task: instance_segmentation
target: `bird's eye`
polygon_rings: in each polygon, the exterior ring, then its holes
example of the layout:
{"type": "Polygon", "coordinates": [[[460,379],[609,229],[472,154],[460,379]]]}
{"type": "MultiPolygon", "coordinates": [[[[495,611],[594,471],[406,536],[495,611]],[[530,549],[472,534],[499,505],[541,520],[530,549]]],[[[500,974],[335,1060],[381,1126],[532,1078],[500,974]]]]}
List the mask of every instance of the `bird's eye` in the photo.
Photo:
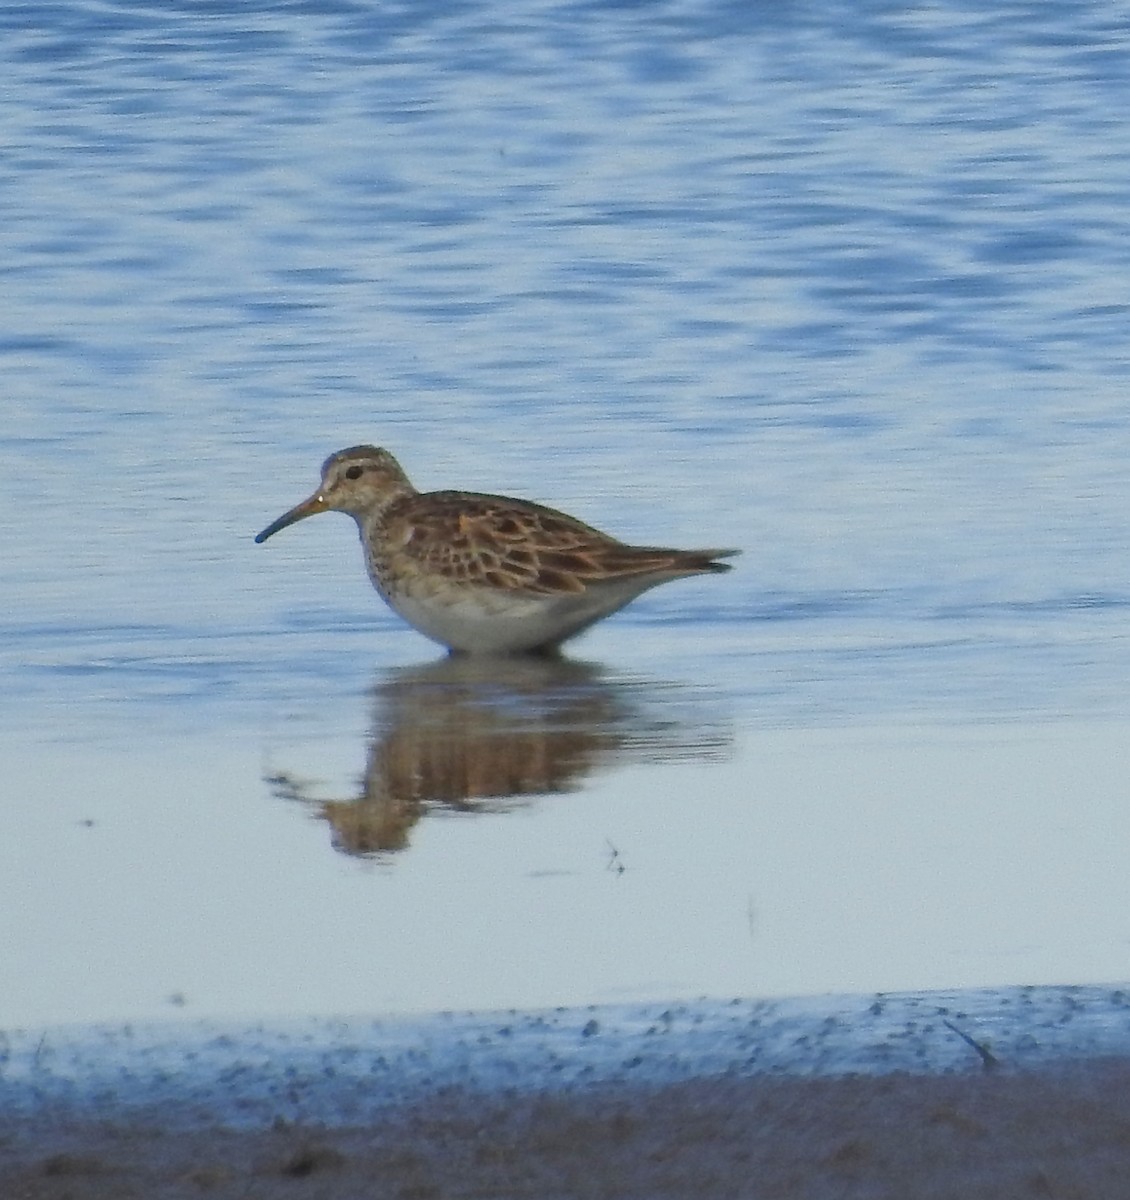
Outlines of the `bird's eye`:
{"type": "Polygon", "coordinates": [[[363,472],[363,468],[357,464],[348,468],[345,473],[346,478],[353,480],[359,479],[363,472]]]}

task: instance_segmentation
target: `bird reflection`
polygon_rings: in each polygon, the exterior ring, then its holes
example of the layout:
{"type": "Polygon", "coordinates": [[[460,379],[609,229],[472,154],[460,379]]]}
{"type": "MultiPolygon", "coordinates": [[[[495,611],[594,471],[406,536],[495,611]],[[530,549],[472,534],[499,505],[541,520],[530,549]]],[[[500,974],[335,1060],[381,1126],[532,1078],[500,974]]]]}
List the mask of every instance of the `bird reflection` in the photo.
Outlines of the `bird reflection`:
{"type": "Polygon", "coordinates": [[[429,812],[495,812],[526,803],[529,798],[578,790],[594,772],[630,761],[721,760],[728,755],[733,733],[718,700],[689,686],[611,675],[595,664],[556,658],[490,659],[454,656],[430,664],[383,673],[374,689],[374,714],[362,794],[349,800],[316,800],[288,775],[277,774],[268,779],[277,795],[309,805],[331,825],[334,848],[354,856],[386,855],[406,848],[413,825],[429,812]]]}

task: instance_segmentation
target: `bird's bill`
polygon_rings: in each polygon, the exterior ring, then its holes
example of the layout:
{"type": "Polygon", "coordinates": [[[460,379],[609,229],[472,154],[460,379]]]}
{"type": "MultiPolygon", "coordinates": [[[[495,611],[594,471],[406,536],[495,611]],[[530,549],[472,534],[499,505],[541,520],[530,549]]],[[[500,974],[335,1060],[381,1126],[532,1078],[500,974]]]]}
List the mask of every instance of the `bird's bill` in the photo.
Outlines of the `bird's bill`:
{"type": "Polygon", "coordinates": [[[256,543],[260,544],[281,530],[305,518],[327,510],[328,505],[322,493],[318,492],[285,513],[260,532],[254,539],[256,543]]]}

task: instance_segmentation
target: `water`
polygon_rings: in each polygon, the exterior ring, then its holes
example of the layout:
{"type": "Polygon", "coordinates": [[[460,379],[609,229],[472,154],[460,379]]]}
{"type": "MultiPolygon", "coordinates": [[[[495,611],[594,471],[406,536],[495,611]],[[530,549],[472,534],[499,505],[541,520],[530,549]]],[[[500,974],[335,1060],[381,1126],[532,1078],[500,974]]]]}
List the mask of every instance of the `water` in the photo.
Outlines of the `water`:
{"type": "Polygon", "coordinates": [[[487,5],[142,6],[88,2],[3,9],[0,190],[0,489],[5,795],[1,801],[0,1021],[127,1018],[189,1005],[196,1014],[416,1009],[689,995],[1125,979],[1128,905],[1120,872],[1089,888],[1093,860],[1118,843],[1129,652],[1128,312],[1127,14],[1099,4],[934,5],[532,4],[506,15],[487,5]],[[661,588],[577,643],[574,668],[548,679],[455,680],[370,594],[349,521],[321,517],[256,548],[250,535],[311,490],[326,453],[365,440],[392,448],[418,485],[498,491],[552,503],[630,540],[744,546],[733,574],[661,588]],[[849,835],[871,847],[833,871],[849,835]],[[1071,900],[1033,916],[1033,894],[1071,900]],[[982,942],[969,929],[989,912],[996,932],[982,942]]]}

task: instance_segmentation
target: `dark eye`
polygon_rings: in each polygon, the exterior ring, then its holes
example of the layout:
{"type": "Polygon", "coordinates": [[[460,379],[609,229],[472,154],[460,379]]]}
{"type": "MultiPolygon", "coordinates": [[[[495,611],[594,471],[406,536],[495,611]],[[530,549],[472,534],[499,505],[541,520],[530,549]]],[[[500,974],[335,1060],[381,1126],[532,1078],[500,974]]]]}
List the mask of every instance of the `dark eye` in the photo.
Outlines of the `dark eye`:
{"type": "Polygon", "coordinates": [[[363,473],[363,466],[355,465],[348,468],[345,473],[346,477],[351,480],[357,480],[363,473]]]}

